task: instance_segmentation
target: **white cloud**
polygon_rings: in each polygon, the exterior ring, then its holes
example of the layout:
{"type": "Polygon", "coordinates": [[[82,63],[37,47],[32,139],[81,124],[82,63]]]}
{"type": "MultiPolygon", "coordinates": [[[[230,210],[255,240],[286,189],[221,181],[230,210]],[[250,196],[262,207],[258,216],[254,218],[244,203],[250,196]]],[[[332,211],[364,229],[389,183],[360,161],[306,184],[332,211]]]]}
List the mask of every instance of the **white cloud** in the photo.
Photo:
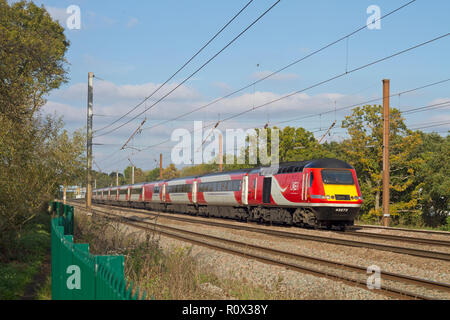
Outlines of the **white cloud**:
{"type": "MultiPolygon", "coordinates": [[[[365,99],[360,96],[350,96],[337,93],[326,93],[311,95],[304,93],[299,93],[257,109],[225,122],[220,123],[219,129],[223,131],[227,129],[261,127],[269,120],[271,125],[277,125],[278,122],[333,110],[335,100],[337,108],[354,104],[365,99]]],[[[169,138],[172,131],[178,128],[193,130],[194,120],[203,120],[205,125],[217,122],[219,115],[222,120],[241,112],[281,98],[285,95],[273,92],[257,91],[238,95],[222,100],[184,118],[150,129],[143,130],[133,141],[135,147],[148,146],[156,144],[169,138]]],[[[94,131],[109,124],[135,106],[160,85],[154,83],[118,85],[107,81],[94,80],[94,131]],[[98,115],[111,115],[115,117],[107,117],[98,115]]],[[[54,92],[43,109],[44,113],[56,113],[64,116],[65,123],[72,129],[84,127],[86,123],[87,87],[86,83],[78,83],[54,92]]],[[[170,119],[208,104],[214,99],[205,100],[198,91],[184,84],[165,100],[146,112],[147,119],[146,128],[170,119]]],[[[113,158],[121,157],[134,151],[130,150],[118,152],[121,145],[127,140],[143,119],[144,115],[140,115],[137,119],[108,135],[94,138],[94,142],[108,144],[96,147],[94,152],[102,167],[103,158],[117,151],[113,158]]],[[[98,133],[103,133],[130,119],[154,103],[159,98],[177,85],[173,83],[166,86],[147,102],[115,125],[98,133]]],[[[136,158],[142,159],[142,168],[146,169],[153,164],[147,159],[155,154],[170,151],[171,142],[137,154],[136,158]]],[[[315,117],[317,118],[280,124],[282,128],[286,125],[303,126],[307,128],[312,128],[316,126],[328,126],[330,119],[315,117]]],[[[226,84],[216,83],[212,86],[226,87],[226,84]]],[[[111,161],[114,166],[118,165],[111,157],[111,161]]],[[[342,118],[342,114],[338,114],[338,118],[342,118]]],[[[335,115],[328,114],[329,118],[335,115]]]]}
{"type": "Polygon", "coordinates": [[[437,98],[431,101],[428,105],[440,104],[441,103],[450,102],[450,97],[446,97],[441,98],[437,98]]]}
{"type": "Polygon", "coordinates": [[[80,110],[79,108],[66,104],[52,101],[48,101],[41,109],[41,113],[62,116],[65,123],[70,123],[74,122],[79,123],[86,121],[86,110],[80,110]]]}
{"type": "MultiPolygon", "coordinates": [[[[125,105],[135,105],[156,90],[161,84],[149,83],[138,85],[117,85],[111,82],[98,80],[94,80],[94,102],[105,106],[108,105],[114,108],[114,104],[118,103],[122,106],[120,110],[110,110],[113,114],[122,113],[125,105]]],[[[65,89],[59,90],[53,94],[53,98],[62,99],[66,101],[78,102],[83,101],[87,98],[87,87],[86,83],[77,83],[65,89]]],[[[178,100],[189,101],[200,99],[200,94],[195,90],[187,86],[182,85],[166,98],[164,101],[180,101],[178,100]]],[[[160,98],[174,88],[179,84],[173,83],[165,86],[156,93],[153,97],[148,100],[148,104],[160,98]]]]}
{"type": "MultiPolygon", "coordinates": [[[[287,81],[297,79],[300,77],[296,74],[292,73],[278,73],[268,78],[267,80],[278,81],[287,81]]],[[[251,76],[252,79],[258,80],[264,78],[273,73],[273,71],[271,71],[265,70],[267,71],[262,71],[253,73],[251,76]]]]}
{"type": "Polygon", "coordinates": [[[133,17],[132,17],[128,20],[127,27],[130,28],[131,28],[137,25],[138,23],[139,25],[139,20],[137,18],[133,17]]]}
{"type": "Polygon", "coordinates": [[[223,92],[231,92],[232,88],[230,85],[224,82],[214,82],[213,84],[212,82],[212,86],[219,89],[223,92]]]}

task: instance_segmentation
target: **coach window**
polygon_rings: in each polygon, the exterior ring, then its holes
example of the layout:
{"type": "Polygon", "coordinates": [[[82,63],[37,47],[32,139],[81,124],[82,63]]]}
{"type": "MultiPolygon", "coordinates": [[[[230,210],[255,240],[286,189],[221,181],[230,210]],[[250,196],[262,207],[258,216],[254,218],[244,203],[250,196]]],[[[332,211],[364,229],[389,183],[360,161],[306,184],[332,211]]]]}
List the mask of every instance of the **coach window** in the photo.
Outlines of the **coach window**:
{"type": "Polygon", "coordinates": [[[312,171],[310,174],[309,187],[311,187],[313,182],[314,176],[312,171]]]}

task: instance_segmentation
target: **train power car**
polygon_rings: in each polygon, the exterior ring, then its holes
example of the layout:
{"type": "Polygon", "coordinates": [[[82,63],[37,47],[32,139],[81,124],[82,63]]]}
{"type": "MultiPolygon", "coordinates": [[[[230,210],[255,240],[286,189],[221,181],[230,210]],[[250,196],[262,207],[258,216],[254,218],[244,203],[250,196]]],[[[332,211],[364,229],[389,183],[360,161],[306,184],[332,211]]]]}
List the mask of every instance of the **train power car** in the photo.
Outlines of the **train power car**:
{"type": "Polygon", "coordinates": [[[117,205],[176,213],[183,213],[208,217],[228,218],[249,221],[315,227],[336,227],[343,228],[348,225],[353,225],[354,219],[358,213],[363,201],[355,170],[349,163],[336,159],[320,159],[305,161],[283,163],[276,167],[262,167],[225,172],[221,172],[192,177],[188,177],[94,190],[93,201],[97,203],[117,205]]]}

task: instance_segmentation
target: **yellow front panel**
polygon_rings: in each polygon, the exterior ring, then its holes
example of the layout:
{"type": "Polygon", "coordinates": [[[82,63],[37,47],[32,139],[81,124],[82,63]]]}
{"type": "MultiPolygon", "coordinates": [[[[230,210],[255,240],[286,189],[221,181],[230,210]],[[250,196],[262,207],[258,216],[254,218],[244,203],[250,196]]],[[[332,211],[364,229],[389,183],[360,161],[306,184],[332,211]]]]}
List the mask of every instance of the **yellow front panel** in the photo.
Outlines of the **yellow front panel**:
{"type": "MultiPolygon", "coordinates": [[[[358,196],[356,185],[343,185],[327,184],[323,184],[325,193],[326,196],[345,195],[349,195],[350,197],[354,197],[358,196]]],[[[337,200],[339,201],[349,201],[347,200],[337,200]]],[[[335,200],[337,199],[328,199],[331,200],[335,200]]],[[[358,200],[353,200],[356,201],[358,200]]]]}

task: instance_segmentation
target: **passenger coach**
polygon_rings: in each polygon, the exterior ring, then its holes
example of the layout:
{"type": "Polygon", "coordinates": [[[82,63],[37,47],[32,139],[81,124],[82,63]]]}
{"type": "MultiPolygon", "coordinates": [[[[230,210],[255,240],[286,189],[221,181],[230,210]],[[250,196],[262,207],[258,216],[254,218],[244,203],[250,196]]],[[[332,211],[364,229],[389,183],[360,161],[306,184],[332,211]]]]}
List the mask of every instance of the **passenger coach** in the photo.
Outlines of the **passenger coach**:
{"type": "Polygon", "coordinates": [[[293,225],[320,227],[343,227],[353,224],[354,219],[358,213],[363,201],[355,170],[349,163],[336,159],[320,159],[307,161],[282,163],[277,167],[263,167],[216,173],[199,176],[188,177],[94,190],[93,202],[147,209],[215,217],[293,225]]]}

